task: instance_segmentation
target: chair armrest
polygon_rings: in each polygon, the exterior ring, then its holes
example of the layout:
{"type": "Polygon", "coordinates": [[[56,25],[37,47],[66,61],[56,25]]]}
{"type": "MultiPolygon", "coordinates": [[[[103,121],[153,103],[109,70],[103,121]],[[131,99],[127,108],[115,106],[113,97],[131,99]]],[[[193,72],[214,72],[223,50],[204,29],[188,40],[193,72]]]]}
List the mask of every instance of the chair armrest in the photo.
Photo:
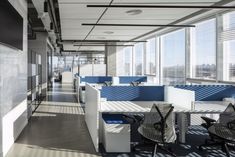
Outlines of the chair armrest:
{"type": "Polygon", "coordinates": [[[135,118],[138,123],[141,124],[142,123],[144,119],[144,115],[134,115],[135,118]]]}
{"type": "Polygon", "coordinates": [[[200,117],[207,123],[211,123],[209,124],[216,122],[216,120],[206,117],[200,117]]]}
{"type": "Polygon", "coordinates": [[[131,124],[137,123],[139,125],[143,122],[144,118],[144,116],[138,115],[127,115],[123,114],[123,118],[124,118],[131,124]]]}
{"type": "Polygon", "coordinates": [[[202,126],[208,129],[208,128],[216,122],[216,120],[206,117],[200,117],[207,123],[203,123],[202,126]]]}

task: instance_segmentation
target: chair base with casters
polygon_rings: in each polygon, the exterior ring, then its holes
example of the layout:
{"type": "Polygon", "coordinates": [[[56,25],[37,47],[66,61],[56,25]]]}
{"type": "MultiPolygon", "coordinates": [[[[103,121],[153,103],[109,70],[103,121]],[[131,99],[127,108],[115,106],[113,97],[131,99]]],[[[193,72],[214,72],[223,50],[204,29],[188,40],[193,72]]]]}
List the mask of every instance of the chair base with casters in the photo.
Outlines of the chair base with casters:
{"type": "Polygon", "coordinates": [[[217,146],[221,146],[222,151],[225,152],[227,157],[230,157],[229,148],[231,146],[235,147],[234,146],[235,142],[235,130],[231,129],[223,124],[217,123],[208,128],[209,136],[210,134],[211,139],[208,139],[204,142],[206,143],[199,146],[199,150],[203,150],[202,147],[208,147],[217,146]]]}
{"type": "Polygon", "coordinates": [[[201,150],[202,152],[203,148],[204,147],[208,147],[217,146],[221,146],[222,151],[226,153],[227,157],[230,157],[229,151],[228,144],[225,143],[227,142],[221,142],[217,141],[219,142],[210,143],[206,143],[199,146],[199,150],[201,150]]]}
{"type": "Polygon", "coordinates": [[[233,146],[234,148],[235,140],[235,119],[234,121],[235,115],[235,109],[234,105],[230,103],[227,107],[224,112],[220,114],[220,119],[219,117],[218,123],[216,120],[206,117],[200,117],[206,122],[201,125],[208,130],[209,135],[210,139],[206,139],[205,144],[203,144],[199,146],[199,150],[202,150],[202,147],[219,146],[221,146],[223,152],[225,152],[227,156],[228,157],[230,156],[229,151],[229,146],[233,146]]]}
{"type": "Polygon", "coordinates": [[[155,144],[154,149],[152,156],[154,157],[157,150],[158,149],[159,149],[175,157],[177,157],[173,152],[171,149],[171,147],[166,148],[166,146],[162,146],[158,144],[155,144]]]}
{"type": "Polygon", "coordinates": [[[154,149],[152,151],[152,157],[154,157],[158,150],[160,150],[172,156],[177,157],[173,152],[171,148],[171,147],[168,146],[168,144],[162,144],[150,142],[146,142],[144,143],[140,143],[136,145],[135,144],[132,148],[131,147],[132,151],[136,151],[138,147],[139,148],[144,148],[148,147],[146,148],[150,148],[154,149]]]}

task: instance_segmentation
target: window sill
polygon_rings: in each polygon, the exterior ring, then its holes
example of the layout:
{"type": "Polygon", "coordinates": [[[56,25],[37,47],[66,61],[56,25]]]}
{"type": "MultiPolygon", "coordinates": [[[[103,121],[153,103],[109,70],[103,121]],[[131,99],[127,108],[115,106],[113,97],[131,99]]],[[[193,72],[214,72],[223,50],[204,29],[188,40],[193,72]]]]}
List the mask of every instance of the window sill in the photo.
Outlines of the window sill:
{"type": "Polygon", "coordinates": [[[156,78],[156,74],[143,74],[146,76],[155,76],[156,78]]]}
{"type": "Polygon", "coordinates": [[[222,81],[220,80],[216,81],[217,80],[204,79],[190,78],[186,78],[186,82],[187,81],[195,82],[193,81],[198,82],[206,82],[215,83],[226,84],[230,84],[234,85],[235,83],[234,81],[222,81]]]}

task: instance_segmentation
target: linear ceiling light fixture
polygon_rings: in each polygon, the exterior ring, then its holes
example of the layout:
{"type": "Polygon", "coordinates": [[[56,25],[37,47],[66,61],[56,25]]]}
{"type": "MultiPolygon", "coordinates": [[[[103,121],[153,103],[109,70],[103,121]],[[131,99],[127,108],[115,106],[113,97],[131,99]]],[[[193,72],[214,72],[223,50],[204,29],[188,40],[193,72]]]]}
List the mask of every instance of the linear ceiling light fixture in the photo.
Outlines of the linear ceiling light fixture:
{"type": "Polygon", "coordinates": [[[104,8],[102,7],[109,8],[171,8],[188,9],[235,9],[235,6],[214,6],[216,5],[207,6],[187,5],[87,5],[87,7],[93,7],[104,8]]]}
{"type": "Polygon", "coordinates": [[[118,27],[122,26],[127,27],[125,26],[138,27],[195,27],[195,25],[176,25],[168,24],[170,25],[166,24],[167,25],[159,24],[154,25],[156,24],[104,24],[88,23],[82,23],[83,26],[120,26],[118,27]]]}
{"type": "Polygon", "coordinates": [[[89,43],[90,42],[93,43],[91,42],[101,43],[116,42],[148,42],[145,40],[62,40],[61,43],[66,42],[82,43],[87,43],[85,42],[89,43]]]}
{"type": "Polygon", "coordinates": [[[129,47],[127,46],[132,47],[135,45],[79,45],[77,44],[72,46],[84,46],[82,47],[91,46],[111,46],[124,47],[129,47]]]}

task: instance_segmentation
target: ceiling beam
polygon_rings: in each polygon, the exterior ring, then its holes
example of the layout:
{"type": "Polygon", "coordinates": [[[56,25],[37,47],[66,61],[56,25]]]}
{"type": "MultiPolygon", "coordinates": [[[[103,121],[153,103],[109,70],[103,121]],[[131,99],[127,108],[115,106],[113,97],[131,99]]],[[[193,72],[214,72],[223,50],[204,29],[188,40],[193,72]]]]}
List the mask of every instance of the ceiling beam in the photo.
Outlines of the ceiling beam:
{"type": "Polygon", "coordinates": [[[235,6],[218,6],[214,5],[208,6],[192,5],[87,5],[87,7],[104,8],[104,7],[107,8],[167,8],[171,9],[169,8],[184,9],[235,9],[235,6]]]}
{"type": "Polygon", "coordinates": [[[98,23],[100,24],[92,23],[82,23],[82,25],[87,26],[122,26],[127,27],[125,26],[138,27],[195,27],[195,25],[179,25],[165,24],[167,25],[159,24],[102,24],[98,23]]]}

